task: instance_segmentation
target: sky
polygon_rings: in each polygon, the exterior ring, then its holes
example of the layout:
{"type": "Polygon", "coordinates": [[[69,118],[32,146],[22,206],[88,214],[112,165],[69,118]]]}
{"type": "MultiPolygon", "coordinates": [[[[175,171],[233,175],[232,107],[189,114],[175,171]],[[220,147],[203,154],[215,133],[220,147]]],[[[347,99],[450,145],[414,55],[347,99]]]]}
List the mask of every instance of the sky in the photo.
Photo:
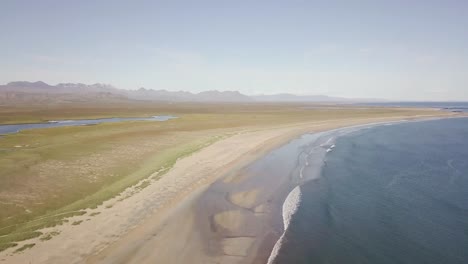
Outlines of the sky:
{"type": "Polygon", "coordinates": [[[273,0],[227,1],[223,0],[169,1],[69,0],[0,0],[0,84],[16,81],[42,81],[52,84],[65,82],[104,83],[123,89],[136,89],[143,87],[151,89],[182,90],[196,92],[211,90],[237,90],[248,95],[261,94],[288,93],[308,95],[320,94],[353,98],[380,98],[394,100],[468,100],[468,0],[421,0],[317,1],[273,0]]]}

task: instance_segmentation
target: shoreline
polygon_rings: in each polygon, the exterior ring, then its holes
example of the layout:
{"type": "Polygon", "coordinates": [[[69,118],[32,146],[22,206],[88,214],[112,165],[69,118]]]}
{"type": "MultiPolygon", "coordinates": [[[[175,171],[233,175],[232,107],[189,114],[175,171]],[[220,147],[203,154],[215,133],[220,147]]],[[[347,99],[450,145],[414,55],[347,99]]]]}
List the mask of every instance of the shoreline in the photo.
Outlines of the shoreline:
{"type": "MultiPolygon", "coordinates": [[[[284,236],[289,226],[291,220],[298,209],[302,200],[302,192],[300,187],[310,181],[314,181],[319,177],[322,170],[323,163],[326,158],[327,154],[333,150],[335,146],[336,140],[343,136],[366,129],[383,126],[422,122],[434,121],[449,118],[430,118],[428,119],[395,121],[372,123],[360,125],[345,127],[320,132],[316,132],[313,134],[323,134],[307,143],[306,144],[318,146],[327,150],[322,155],[313,158],[315,163],[321,163],[319,168],[314,168],[313,177],[297,184],[287,195],[284,199],[281,205],[282,208],[281,215],[283,223],[283,227],[281,235],[277,238],[273,247],[272,246],[268,258],[262,257],[258,263],[262,263],[273,264],[278,255],[283,243],[284,236]],[[325,143],[317,145],[319,143],[319,139],[325,137],[325,143]]],[[[299,170],[299,177],[302,178],[302,171],[307,167],[311,165],[306,160],[306,164],[299,170]]],[[[278,217],[278,215],[271,215],[271,217],[278,217]]],[[[467,118],[466,117],[458,117],[460,118],[467,118]]],[[[278,151],[276,149],[272,151],[278,151]]]]}
{"type": "MultiPolygon", "coordinates": [[[[91,219],[79,225],[59,227],[61,234],[50,240],[39,243],[34,247],[20,254],[9,255],[0,252],[0,259],[12,263],[26,263],[33,260],[37,263],[129,263],[156,258],[159,263],[183,263],[184,258],[189,259],[194,263],[214,263],[219,260],[216,250],[217,244],[207,251],[205,246],[206,242],[211,243],[218,238],[208,236],[198,229],[201,221],[194,212],[199,209],[194,206],[194,202],[212,183],[228,177],[272,150],[305,133],[312,133],[361,124],[435,117],[443,118],[452,117],[462,117],[462,115],[448,115],[441,116],[428,115],[413,117],[401,117],[333,120],[296,124],[239,133],[215,143],[186,158],[179,160],[175,166],[158,181],[152,184],[133,196],[117,203],[112,208],[107,208],[91,219]],[[196,245],[182,243],[187,236],[189,241],[199,241],[196,245]],[[177,254],[182,249],[186,252],[177,254]],[[156,253],[154,248],[160,249],[156,253]]],[[[243,238],[225,242],[232,252],[237,250],[250,240],[243,238]]],[[[238,216],[230,214],[218,217],[216,225],[227,225],[238,216]]],[[[249,194],[236,198],[242,203],[251,199],[256,194],[249,194]]],[[[234,254],[227,263],[239,263],[241,257],[234,254]]]]}
{"type": "Polygon", "coordinates": [[[327,130],[320,130],[304,134],[273,150],[247,166],[233,176],[225,176],[215,182],[194,203],[199,205],[196,215],[202,220],[198,222],[197,227],[202,229],[204,234],[204,241],[210,241],[219,247],[214,249],[208,244],[204,246],[217,254],[223,256],[216,258],[217,263],[273,263],[275,253],[281,245],[281,240],[292,216],[297,208],[301,193],[298,187],[311,180],[315,180],[319,177],[326,154],[331,151],[337,138],[364,129],[383,125],[434,120],[434,118],[412,121],[390,121],[348,126],[327,130]],[[284,171],[281,167],[288,166],[287,159],[295,161],[293,165],[284,171]],[[307,170],[308,178],[303,179],[302,170],[307,170]],[[206,226],[206,222],[215,227],[210,230],[206,226]],[[297,146],[298,150],[295,154],[291,153],[297,146]],[[307,160],[309,155],[313,155],[312,160],[307,160]],[[297,156],[297,160],[289,158],[297,156]],[[233,246],[238,240],[240,244],[233,246]],[[274,161],[282,165],[277,166],[274,161]],[[277,179],[274,173],[279,174],[277,179]],[[288,149],[289,145],[293,146],[288,149]]]}
{"type": "MultiPolygon", "coordinates": [[[[287,250],[285,251],[286,255],[278,255],[283,245],[282,243],[285,235],[288,230],[290,222],[294,216],[302,202],[302,198],[303,194],[301,188],[303,184],[299,184],[290,192],[284,201],[282,215],[284,223],[283,233],[278,238],[268,257],[269,258],[263,258],[261,262],[257,263],[275,264],[279,257],[280,261],[286,261],[291,256],[295,254],[288,251],[294,251],[294,246],[297,246],[297,242],[287,245],[287,250]]],[[[452,119],[459,120],[468,118],[468,115],[464,114],[459,116],[451,117],[439,117],[424,119],[406,120],[391,122],[383,122],[340,128],[335,130],[340,130],[351,129],[356,127],[359,129],[348,131],[351,133],[365,129],[393,125],[428,122],[434,121],[438,121],[446,119],[452,119]]],[[[334,149],[336,140],[340,137],[344,136],[349,133],[343,133],[343,134],[333,138],[330,149],[334,149]]],[[[298,230],[297,226],[302,226],[296,223],[296,229],[290,234],[298,235],[298,230]]],[[[310,180],[314,185],[315,178],[310,180]]],[[[303,210],[307,212],[308,207],[303,210]]],[[[242,263],[252,263],[250,262],[239,262],[242,263]]],[[[283,241],[288,242],[287,238],[283,241]]],[[[334,130],[329,130],[327,132],[331,132],[334,130]]],[[[302,217],[298,217],[297,221],[302,217]]],[[[305,214],[307,213],[301,212],[305,214]]],[[[310,212],[308,212],[309,216],[310,212]]]]}

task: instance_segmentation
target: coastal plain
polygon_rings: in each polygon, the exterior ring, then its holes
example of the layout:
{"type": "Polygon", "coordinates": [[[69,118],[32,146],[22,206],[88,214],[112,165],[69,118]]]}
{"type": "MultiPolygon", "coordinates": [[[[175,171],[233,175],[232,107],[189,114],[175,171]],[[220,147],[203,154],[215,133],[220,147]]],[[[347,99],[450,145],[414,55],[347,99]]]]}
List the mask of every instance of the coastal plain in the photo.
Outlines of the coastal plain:
{"type": "Polygon", "coordinates": [[[163,122],[133,121],[92,125],[28,130],[0,137],[0,263],[27,263],[32,260],[36,263],[141,263],[152,260],[161,263],[227,263],[254,263],[259,260],[260,240],[255,236],[229,236],[229,232],[236,233],[254,218],[267,213],[265,205],[257,203],[257,198],[266,190],[254,189],[230,193],[226,199],[237,208],[214,213],[209,207],[200,209],[193,201],[211,184],[221,179],[234,185],[247,176],[234,173],[274,148],[301,134],[360,124],[408,119],[452,116],[456,114],[432,109],[418,109],[298,104],[196,104],[192,103],[154,104],[141,103],[116,105],[36,106],[16,108],[0,108],[0,124],[24,123],[87,118],[126,117],[140,117],[160,115],[171,115],[178,118],[163,122]],[[212,214],[213,222],[200,224],[200,214],[212,214]]]}

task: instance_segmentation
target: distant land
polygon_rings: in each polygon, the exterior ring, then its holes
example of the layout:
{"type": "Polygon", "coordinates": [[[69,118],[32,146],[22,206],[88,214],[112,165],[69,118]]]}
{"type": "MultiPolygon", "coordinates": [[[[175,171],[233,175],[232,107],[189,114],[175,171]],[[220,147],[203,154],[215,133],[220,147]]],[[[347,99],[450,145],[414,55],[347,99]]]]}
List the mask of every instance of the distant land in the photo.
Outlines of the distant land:
{"type": "Polygon", "coordinates": [[[0,85],[0,103],[4,104],[13,103],[32,103],[65,102],[113,102],[133,100],[144,101],[185,102],[305,102],[328,103],[346,103],[381,102],[386,101],[381,99],[355,99],[336,97],[332,97],[324,95],[297,95],[284,93],[271,95],[259,95],[251,96],[245,95],[237,91],[220,91],[214,90],[197,93],[193,93],[185,91],[172,91],[141,88],[137,90],[129,90],[119,89],[107,84],[93,84],[89,85],[80,83],[62,83],[55,85],[50,85],[41,81],[34,82],[20,81],[16,81],[4,85],[0,85]]]}

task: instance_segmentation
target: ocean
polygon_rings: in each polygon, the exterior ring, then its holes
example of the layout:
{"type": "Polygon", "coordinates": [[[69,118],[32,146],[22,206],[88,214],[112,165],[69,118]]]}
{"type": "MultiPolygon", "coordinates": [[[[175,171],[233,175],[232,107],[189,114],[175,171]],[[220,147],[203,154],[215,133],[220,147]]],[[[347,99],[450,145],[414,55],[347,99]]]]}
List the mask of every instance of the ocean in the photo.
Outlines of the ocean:
{"type": "Polygon", "coordinates": [[[308,151],[321,146],[320,162],[317,155],[303,155],[298,158],[299,169],[295,177],[297,185],[288,196],[283,206],[283,216],[285,231],[273,250],[269,263],[290,264],[332,264],[336,263],[357,264],[395,264],[468,263],[468,117],[427,121],[405,122],[343,130],[323,135],[308,147],[308,151]],[[310,168],[312,163],[316,169],[310,168]]]}
{"type": "Polygon", "coordinates": [[[438,108],[445,111],[460,112],[468,112],[468,102],[382,102],[378,103],[361,103],[356,105],[368,106],[389,107],[394,107],[425,108],[438,108]]]}

